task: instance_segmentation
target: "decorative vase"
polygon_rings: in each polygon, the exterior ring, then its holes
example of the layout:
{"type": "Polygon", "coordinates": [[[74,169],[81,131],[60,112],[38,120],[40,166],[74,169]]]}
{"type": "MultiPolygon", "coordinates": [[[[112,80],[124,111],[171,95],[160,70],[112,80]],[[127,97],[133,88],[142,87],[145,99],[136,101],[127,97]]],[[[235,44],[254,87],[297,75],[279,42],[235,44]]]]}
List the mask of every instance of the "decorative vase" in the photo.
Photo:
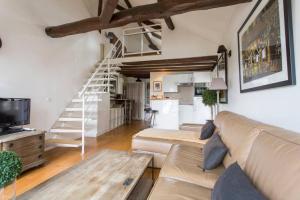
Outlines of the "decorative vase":
{"type": "Polygon", "coordinates": [[[15,179],[12,183],[3,188],[0,188],[0,200],[15,200],[16,198],[16,181],[15,179]]]}

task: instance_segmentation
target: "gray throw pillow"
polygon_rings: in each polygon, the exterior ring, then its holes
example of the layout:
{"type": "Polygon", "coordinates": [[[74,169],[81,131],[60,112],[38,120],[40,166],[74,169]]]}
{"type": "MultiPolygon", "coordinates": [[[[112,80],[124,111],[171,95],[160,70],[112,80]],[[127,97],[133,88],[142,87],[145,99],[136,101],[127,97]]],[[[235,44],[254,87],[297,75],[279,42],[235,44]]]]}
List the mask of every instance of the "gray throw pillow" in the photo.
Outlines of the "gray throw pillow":
{"type": "Polygon", "coordinates": [[[266,199],[254,186],[251,182],[250,180],[237,163],[234,163],[225,170],[225,171],[219,178],[213,189],[212,194],[212,200],[266,200],[266,199]]]}
{"type": "Polygon", "coordinates": [[[211,137],[213,134],[215,130],[215,126],[212,120],[208,120],[210,121],[207,121],[205,125],[202,127],[201,132],[200,138],[201,140],[205,140],[211,137]]]}
{"type": "Polygon", "coordinates": [[[222,162],[225,156],[228,151],[228,149],[222,141],[220,137],[216,132],[205,145],[203,149],[204,157],[203,169],[205,170],[209,170],[214,169],[219,166],[222,162]]]}

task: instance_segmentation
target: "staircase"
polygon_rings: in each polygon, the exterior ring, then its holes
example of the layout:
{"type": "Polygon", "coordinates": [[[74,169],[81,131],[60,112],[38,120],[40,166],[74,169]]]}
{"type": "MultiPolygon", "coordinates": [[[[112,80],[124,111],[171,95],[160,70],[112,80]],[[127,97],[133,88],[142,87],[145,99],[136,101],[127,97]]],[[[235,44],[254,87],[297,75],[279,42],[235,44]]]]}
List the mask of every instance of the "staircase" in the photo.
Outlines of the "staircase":
{"type": "Polygon", "coordinates": [[[117,80],[119,74],[118,72],[120,69],[118,64],[112,62],[113,60],[122,56],[122,42],[120,41],[113,46],[103,61],[96,64],[95,71],[90,76],[82,88],[71,101],[46,135],[46,150],[58,147],[64,147],[81,148],[81,153],[85,154],[85,137],[87,132],[97,126],[97,105],[100,100],[101,102],[101,95],[112,91],[116,89],[112,83],[112,82],[117,80]]]}

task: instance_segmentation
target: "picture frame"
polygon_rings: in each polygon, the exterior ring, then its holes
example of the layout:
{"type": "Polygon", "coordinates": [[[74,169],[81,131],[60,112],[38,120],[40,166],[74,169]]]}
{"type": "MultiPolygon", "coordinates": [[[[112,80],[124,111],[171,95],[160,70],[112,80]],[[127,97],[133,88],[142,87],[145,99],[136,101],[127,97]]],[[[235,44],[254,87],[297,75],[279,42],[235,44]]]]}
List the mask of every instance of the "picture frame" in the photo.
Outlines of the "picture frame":
{"type": "Polygon", "coordinates": [[[238,50],[239,68],[240,92],[243,93],[280,87],[296,84],[293,34],[292,19],[291,0],[259,0],[250,13],[241,27],[238,32],[238,50]]]}
{"type": "Polygon", "coordinates": [[[162,81],[154,81],[153,84],[153,92],[161,92],[162,90],[162,81]]]}

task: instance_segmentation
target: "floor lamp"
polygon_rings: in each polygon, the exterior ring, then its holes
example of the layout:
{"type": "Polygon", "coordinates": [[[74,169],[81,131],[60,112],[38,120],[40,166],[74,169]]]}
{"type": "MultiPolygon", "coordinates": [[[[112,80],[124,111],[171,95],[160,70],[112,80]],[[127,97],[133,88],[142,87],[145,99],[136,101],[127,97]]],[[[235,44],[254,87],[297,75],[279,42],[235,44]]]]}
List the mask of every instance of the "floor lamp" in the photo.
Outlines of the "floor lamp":
{"type": "Polygon", "coordinates": [[[219,103],[220,90],[227,90],[227,86],[223,78],[213,78],[211,83],[211,87],[210,85],[209,90],[213,90],[217,91],[217,115],[219,112],[219,105],[220,101],[219,103]]]}

